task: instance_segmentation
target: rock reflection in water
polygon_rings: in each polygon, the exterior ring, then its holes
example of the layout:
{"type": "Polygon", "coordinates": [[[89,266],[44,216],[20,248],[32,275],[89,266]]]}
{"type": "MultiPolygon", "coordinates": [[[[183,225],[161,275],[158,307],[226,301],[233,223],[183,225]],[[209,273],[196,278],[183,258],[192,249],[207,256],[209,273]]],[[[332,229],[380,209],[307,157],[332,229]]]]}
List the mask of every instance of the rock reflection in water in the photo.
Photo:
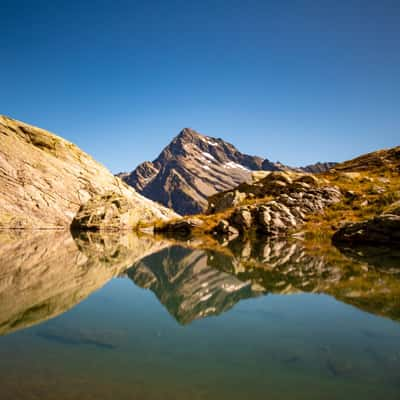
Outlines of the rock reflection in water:
{"type": "Polygon", "coordinates": [[[62,231],[25,231],[19,232],[5,231],[0,233],[0,334],[3,335],[39,323],[63,313],[80,302],[96,290],[100,288],[113,277],[117,276],[143,257],[168,245],[167,241],[154,241],[151,237],[140,238],[132,234],[123,236],[117,235],[84,234],[73,237],[70,232],[62,231]]]}
{"type": "Polygon", "coordinates": [[[400,320],[400,277],[399,254],[355,249],[343,249],[344,255],[332,246],[321,247],[308,245],[300,241],[233,241],[223,248],[207,249],[190,249],[190,243],[171,246],[171,242],[146,236],[86,233],[73,236],[68,232],[23,232],[19,233],[5,232],[0,233],[0,334],[6,334],[44,321],[66,311],[84,299],[111,279],[124,273],[138,285],[153,291],[159,300],[181,325],[197,319],[219,314],[228,310],[241,300],[269,293],[286,294],[301,292],[324,293],[368,312],[400,320]]]}
{"type": "Polygon", "coordinates": [[[290,294],[302,292],[323,293],[366,311],[398,320],[400,316],[400,266],[396,255],[387,255],[386,259],[390,261],[390,268],[382,258],[377,259],[365,257],[361,259],[348,258],[332,246],[308,246],[300,241],[243,241],[237,240],[224,247],[223,251],[211,250],[192,250],[181,247],[174,247],[148,257],[128,271],[128,276],[139,286],[151,289],[177,321],[183,324],[189,323],[196,319],[219,314],[231,308],[240,300],[268,293],[281,294],[290,294]]]}

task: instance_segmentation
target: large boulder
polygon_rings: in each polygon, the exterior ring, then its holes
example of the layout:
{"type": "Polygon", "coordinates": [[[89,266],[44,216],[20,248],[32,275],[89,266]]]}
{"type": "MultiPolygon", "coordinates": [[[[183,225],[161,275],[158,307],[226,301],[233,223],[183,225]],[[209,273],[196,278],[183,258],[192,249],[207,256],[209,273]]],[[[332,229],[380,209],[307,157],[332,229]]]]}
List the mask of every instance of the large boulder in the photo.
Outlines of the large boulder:
{"type": "Polygon", "coordinates": [[[344,243],[353,244],[387,245],[396,245],[400,244],[400,216],[389,214],[383,214],[372,219],[366,221],[354,223],[348,223],[341,228],[333,235],[332,240],[335,243],[340,245],[344,243]]]}
{"type": "Polygon", "coordinates": [[[212,199],[210,199],[207,211],[208,214],[212,213],[216,213],[230,208],[239,206],[247,197],[246,193],[241,192],[238,190],[233,190],[231,191],[225,192],[220,195],[219,194],[215,195],[212,199]]]}
{"type": "Polygon", "coordinates": [[[114,231],[131,229],[146,221],[151,221],[154,216],[150,210],[142,209],[138,210],[134,199],[114,192],[107,193],[93,196],[88,202],[81,206],[71,225],[72,230],[107,231],[114,231]]]}
{"type": "Polygon", "coordinates": [[[0,229],[35,229],[54,228],[63,229],[68,228],[80,207],[92,199],[87,208],[97,199],[111,192],[116,193],[121,199],[125,197],[133,213],[144,218],[130,219],[135,224],[142,220],[165,220],[176,216],[175,213],[139,195],[135,190],[124,183],[91,157],[73,144],[49,132],[0,115],[0,229]]]}

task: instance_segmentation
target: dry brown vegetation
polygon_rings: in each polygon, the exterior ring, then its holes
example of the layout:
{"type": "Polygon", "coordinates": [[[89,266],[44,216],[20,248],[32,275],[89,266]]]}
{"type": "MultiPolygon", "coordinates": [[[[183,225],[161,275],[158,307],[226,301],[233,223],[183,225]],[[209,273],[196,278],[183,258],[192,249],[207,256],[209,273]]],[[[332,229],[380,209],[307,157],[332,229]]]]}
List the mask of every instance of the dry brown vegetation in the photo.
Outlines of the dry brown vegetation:
{"type": "Polygon", "coordinates": [[[400,175],[398,172],[385,169],[380,169],[376,171],[350,172],[343,172],[337,171],[323,175],[331,184],[340,188],[344,196],[342,201],[329,207],[321,214],[309,215],[307,223],[301,228],[311,236],[331,236],[344,222],[355,222],[368,219],[380,214],[391,204],[400,199],[400,175]]]}

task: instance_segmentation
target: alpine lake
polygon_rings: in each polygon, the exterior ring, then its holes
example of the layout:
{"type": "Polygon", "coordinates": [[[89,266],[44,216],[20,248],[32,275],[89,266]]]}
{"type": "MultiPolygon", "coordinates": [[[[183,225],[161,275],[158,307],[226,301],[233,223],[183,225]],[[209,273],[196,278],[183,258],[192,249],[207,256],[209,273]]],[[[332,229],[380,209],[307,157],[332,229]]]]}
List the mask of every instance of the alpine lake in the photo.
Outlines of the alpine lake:
{"type": "Polygon", "coordinates": [[[400,400],[400,252],[384,249],[337,249],[332,246],[311,246],[301,241],[282,241],[261,239],[256,242],[221,243],[220,248],[209,248],[198,243],[154,238],[150,236],[85,234],[73,235],[69,232],[0,232],[0,400],[95,399],[179,400],[184,399],[267,399],[271,400],[302,399],[400,400]]]}

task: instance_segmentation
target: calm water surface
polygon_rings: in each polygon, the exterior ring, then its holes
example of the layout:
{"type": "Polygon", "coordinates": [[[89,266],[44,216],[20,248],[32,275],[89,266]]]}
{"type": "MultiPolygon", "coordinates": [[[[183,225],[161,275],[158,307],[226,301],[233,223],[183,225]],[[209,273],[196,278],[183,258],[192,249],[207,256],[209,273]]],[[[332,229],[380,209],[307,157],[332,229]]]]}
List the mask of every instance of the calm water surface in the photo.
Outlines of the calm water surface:
{"type": "Polygon", "coordinates": [[[355,261],[333,249],[311,252],[296,244],[276,243],[251,246],[240,243],[231,248],[232,254],[170,246],[167,242],[154,243],[146,239],[78,239],[62,233],[18,237],[2,234],[0,256],[0,399],[245,399],[250,398],[285,399],[400,399],[400,327],[399,320],[400,266],[392,256],[389,265],[370,264],[363,259],[355,261]]]}

